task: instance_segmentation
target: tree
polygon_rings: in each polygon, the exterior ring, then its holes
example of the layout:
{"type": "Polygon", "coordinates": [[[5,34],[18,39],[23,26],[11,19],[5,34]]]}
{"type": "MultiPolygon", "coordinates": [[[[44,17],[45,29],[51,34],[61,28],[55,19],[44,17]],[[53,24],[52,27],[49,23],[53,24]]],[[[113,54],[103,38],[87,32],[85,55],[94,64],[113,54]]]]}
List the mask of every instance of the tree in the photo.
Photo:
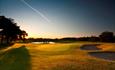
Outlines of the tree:
{"type": "Polygon", "coordinates": [[[27,35],[26,31],[22,30],[21,30],[19,26],[17,26],[17,22],[16,24],[13,19],[9,18],[7,18],[4,16],[0,16],[0,31],[1,29],[0,34],[1,43],[5,43],[8,44],[12,42],[13,41],[17,40],[18,39],[23,39],[21,38],[23,34],[24,35],[23,37],[24,39],[26,35],[27,36],[27,35]],[[24,34],[25,32],[26,34],[25,36],[24,34]],[[20,36],[20,37],[19,38],[19,36],[20,36]]]}
{"type": "Polygon", "coordinates": [[[101,41],[104,42],[113,42],[114,40],[114,36],[113,32],[105,31],[106,32],[102,32],[101,35],[99,35],[101,41]]]}
{"type": "Polygon", "coordinates": [[[25,32],[27,31],[22,30],[19,34],[19,39],[23,40],[23,43],[25,41],[25,37],[29,35],[25,32]]]}

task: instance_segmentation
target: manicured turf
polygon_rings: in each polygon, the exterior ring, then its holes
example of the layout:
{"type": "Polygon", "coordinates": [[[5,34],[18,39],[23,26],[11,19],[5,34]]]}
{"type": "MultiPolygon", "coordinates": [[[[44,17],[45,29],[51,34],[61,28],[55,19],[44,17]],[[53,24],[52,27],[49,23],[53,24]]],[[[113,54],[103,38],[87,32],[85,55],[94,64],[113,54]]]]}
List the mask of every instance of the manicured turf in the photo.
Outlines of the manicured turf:
{"type": "MultiPolygon", "coordinates": [[[[0,70],[115,70],[115,62],[113,61],[110,62],[103,59],[97,58],[89,55],[88,52],[100,52],[100,50],[82,50],[81,51],[80,47],[85,44],[95,44],[97,43],[85,42],[78,42],[74,43],[65,43],[47,44],[33,44],[29,43],[23,44],[19,44],[19,43],[12,46],[13,47],[7,50],[0,50],[0,70]]],[[[114,51],[115,47],[114,46],[115,44],[111,43],[100,43],[104,45],[102,46],[97,46],[102,48],[101,52],[102,51],[114,51]],[[106,45],[109,45],[110,48],[106,47],[106,45]]]]}

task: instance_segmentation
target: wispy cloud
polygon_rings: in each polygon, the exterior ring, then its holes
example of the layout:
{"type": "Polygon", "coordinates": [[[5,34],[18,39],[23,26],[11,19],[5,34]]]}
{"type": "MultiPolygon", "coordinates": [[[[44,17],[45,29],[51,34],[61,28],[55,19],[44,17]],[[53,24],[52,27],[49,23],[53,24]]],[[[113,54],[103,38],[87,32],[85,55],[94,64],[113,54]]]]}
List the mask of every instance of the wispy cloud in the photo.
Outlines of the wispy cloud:
{"type": "Polygon", "coordinates": [[[50,20],[42,13],[38,10],[34,8],[24,0],[21,0],[22,4],[23,3],[34,11],[43,18],[48,22],[50,22],[50,20]]]}

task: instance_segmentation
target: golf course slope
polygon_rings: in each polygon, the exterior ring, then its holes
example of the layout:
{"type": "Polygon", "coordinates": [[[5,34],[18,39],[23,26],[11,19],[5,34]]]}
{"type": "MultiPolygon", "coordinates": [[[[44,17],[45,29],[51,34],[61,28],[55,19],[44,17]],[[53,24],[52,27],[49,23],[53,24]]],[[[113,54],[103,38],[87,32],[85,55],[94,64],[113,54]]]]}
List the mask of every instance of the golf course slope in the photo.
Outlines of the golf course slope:
{"type": "MultiPolygon", "coordinates": [[[[115,50],[115,44],[113,43],[103,43],[85,42],[78,42],[74,43],[64,43],[46,44],[41,44],[23,43],[17,43],[9,47],[12,47],[8,49],[1,49],[0,52],[0,70],[115,70],[115,61],[114,59],[110,60],[98,57],[97,57],[91,54],[102,52],[114,52],[115,50]],[[100,44],[95,47],[96,49],[96,51],[93,47],[93,51],[91,48],[89,49],[86,48],[86,51],[83,47],[83,45],[87,45],[89,44],[100,44]],[[108,48],[107,46],[108,44],[108,48]]],[[[114,57],[115,55],[113,55],[109,57],[114,57]]],[[[100,55],[99,53],[98,55],[100,55]]]]}

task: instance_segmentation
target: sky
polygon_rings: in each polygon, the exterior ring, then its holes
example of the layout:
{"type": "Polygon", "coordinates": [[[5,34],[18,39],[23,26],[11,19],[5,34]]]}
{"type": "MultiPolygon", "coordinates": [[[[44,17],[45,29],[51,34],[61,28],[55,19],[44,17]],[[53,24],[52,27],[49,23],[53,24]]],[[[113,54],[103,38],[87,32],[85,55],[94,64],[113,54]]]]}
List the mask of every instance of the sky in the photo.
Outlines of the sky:
{"type": "Polygon", "coordinates": [[[115,33],[115,0],[0,0],[0,15],[3,15],[9,18],[13,18],[17,24],[21,27],[21,29],[26,31],[27,32],[29,36],[27,37],[42,38],[53,38],[72,37],[81,37],[86,36],[84,37],[91,36],[97,36],[104,31],[110,31],[115,33]]]}

